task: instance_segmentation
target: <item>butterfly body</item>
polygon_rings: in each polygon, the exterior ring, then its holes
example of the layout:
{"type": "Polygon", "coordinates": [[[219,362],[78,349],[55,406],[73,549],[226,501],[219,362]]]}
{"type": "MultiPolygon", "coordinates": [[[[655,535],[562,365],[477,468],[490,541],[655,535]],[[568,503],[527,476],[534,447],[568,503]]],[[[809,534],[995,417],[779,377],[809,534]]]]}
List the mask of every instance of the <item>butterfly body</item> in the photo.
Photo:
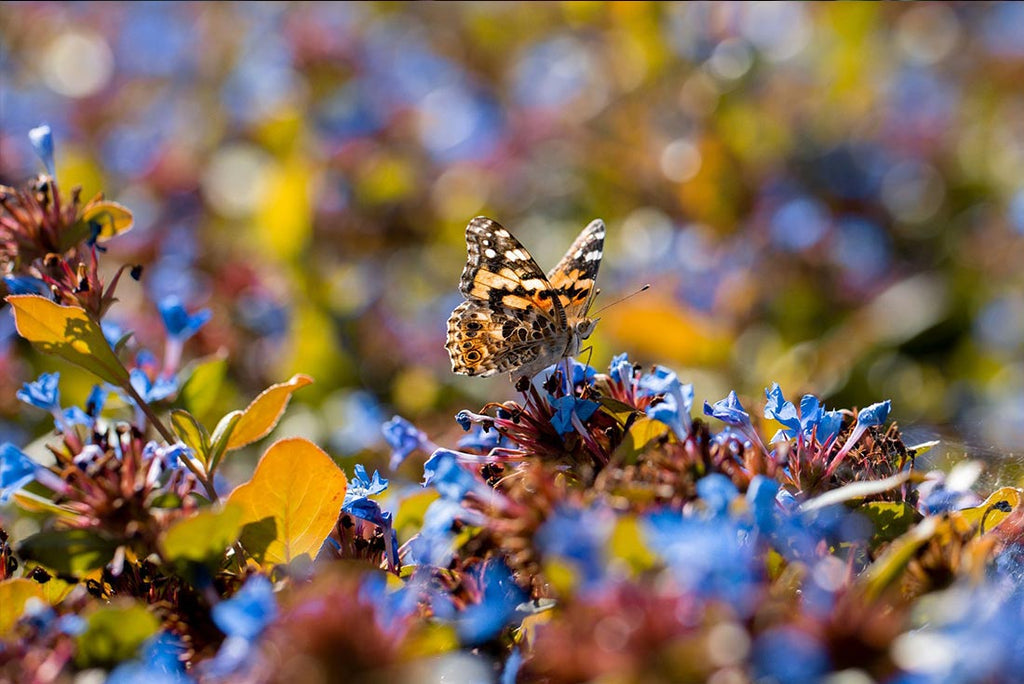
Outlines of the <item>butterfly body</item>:
{"type": "Polygon", "coordinates": [[[455,309],[448,321],[447,347],[454,373],[484,377],[504,372],[520,376],[530,376],[563,359],[578,354],[584,340],[591,334],[595,321],[585,316],[595,293],[595,282],[602,255],[605,228],[602,220],[594,220],[584,229],[556,267],[545,275],[522,244],[498,223],[485,217],[477,217],[470,221],[466,232],[468,259],[460,281],[460,289],[466,300],[455,309]]]}

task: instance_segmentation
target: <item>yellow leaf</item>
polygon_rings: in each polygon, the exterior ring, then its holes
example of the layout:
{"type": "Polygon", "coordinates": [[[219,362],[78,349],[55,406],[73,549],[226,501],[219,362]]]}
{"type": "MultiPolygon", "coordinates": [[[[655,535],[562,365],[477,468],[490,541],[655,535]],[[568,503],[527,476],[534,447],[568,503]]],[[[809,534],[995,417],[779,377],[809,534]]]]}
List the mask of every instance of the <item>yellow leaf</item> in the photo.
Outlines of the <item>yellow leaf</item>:
{"type": "Polygon", "coordinates": [[[91,372],[101,379],[121,387],[128,383],[129,374],[104,337],[101,329],[81,307],[60,305],[39,295],[10,295],[6,299],[14,311],[16,327],[20,335],[35,345],[43,352],[57,355],[91,372]]]}
{"type": "Polygon", "coordinates": [[[44,600],[42,588],[37,582],[23,578],[16,578],[0,581],[0,635],[4,635],[13,627],[24,612],[25,603],[32,597],[44,600]]]}
{"type": "Polygon", "coordinates": [[[229,498],[229,503],[239,505],[243,511],[241,541],[246,550],[264,567],[290,562],[305,554],[312,559],[336,523],[347,487],[347,477],[326,453],[310,441],[300,438],[291,438],[279,441],[272,445],[260,459],[252,479],[234,490],[229,498]]]}
{"type": "Polygon", "coordinates": [[[276,384],[266,389],[250,403],[235,426],[228,441],[227,450],[234,450],[245,446],[265,436],[276,426],[288,403],[293,392],[312,383],[314,379],[302,374],[295,374],[288,382],[276,384]]]}
{"type": "Polygon", "coordinates": [[[103,201],[91,206],[83,213],[82,220],[89,225],[98,224],[99,232],[96,238],[97,242],[104,242],[115,236],[130,230],[134,224],[134,219],[130,210],[120,204],[109,201],[103,201]]]}

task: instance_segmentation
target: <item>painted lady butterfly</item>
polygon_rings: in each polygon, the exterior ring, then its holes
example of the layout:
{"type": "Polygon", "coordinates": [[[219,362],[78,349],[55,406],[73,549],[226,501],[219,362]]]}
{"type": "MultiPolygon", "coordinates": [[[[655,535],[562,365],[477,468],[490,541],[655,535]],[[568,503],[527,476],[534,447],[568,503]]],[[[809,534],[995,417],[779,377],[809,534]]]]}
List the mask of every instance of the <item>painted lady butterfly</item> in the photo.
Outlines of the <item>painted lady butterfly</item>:
{"type": "Polygon", "coordinates": [[[531,376],[560,360],[578,355],[582,343],[592,332],[596,321],[586,315],[595,293],[595,282],[602,255],[605,226],[601,219],[595,219],[582,231],[560,262],[546,276],[523,245],[497,222],[485,217],[476,217],[469,222],[466,232],[468,259],[460,281],[460,289],[466,300],[455,309],[448,321],[446,346],[455,373],[484,377],[506,371],[515,376],[531,376]]]}

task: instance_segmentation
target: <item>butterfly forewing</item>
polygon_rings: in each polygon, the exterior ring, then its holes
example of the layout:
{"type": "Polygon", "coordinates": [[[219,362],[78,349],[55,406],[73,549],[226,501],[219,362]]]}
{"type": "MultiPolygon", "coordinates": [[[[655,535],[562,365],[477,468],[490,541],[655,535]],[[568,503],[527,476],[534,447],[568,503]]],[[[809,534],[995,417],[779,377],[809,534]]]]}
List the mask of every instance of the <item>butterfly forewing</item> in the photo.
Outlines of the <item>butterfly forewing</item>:
{"type": "Polygon", "coordinates": [[[597,275],[603,253],[603,244],[606,230],[603,221],[595,219],[579,235],[560,262],[548,273],[547,279],[553,291],[557,294],[570,324],[584,317],[594,296],[597,275]]]}

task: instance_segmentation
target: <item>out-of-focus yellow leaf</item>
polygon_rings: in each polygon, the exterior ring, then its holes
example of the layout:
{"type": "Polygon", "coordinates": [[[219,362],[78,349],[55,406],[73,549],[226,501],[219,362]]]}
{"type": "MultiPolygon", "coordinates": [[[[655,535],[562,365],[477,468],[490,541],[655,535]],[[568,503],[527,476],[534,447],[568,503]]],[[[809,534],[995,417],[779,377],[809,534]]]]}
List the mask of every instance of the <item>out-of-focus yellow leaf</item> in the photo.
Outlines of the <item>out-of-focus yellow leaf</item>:
{"type": "Polygon", "coordinates": [[[992,493],[981,505],[952,513],[950,517],[960,517],[970,524],[978,526],[979,534],[990,531],[997,526],[1022,504],[1021,490],[1011,487],[1003,487],[992,493]]]}
{"type": "Polygon", "coordinates": [[[262,243],[266,246],[267,253],[286,261],[294,261],[305,249],[312,233],[313,217],[311,190],[314,178],[313,168],[300,156],[294,155],[268,173],[267,186],[272,189],[266,196],[256,215],[256,227],[262,243]]]}
{"type": "Polygon", "coordinates": [[[113,237],[128,231],[134,226],[134,217],[130,210],[116,202],[104,201],[90,206],[82,215],[82,220],[91,226],[99,226],[99,231],[95,239],[99,242],[105,242],[113,237]]]}
{"type": "Polygon", "coordinates": [[[23,613],[26,601],[31,598],[44,599],[42,588],[40,584],[32,580],[23,578],[14,578],[0,582],[0,636],[6,634],[16,623],[23,613]]]}
{"type": "Polygon", "coordinates": [[[296,374],[286,382],[273,385],[265,390],[253,400],[243,412],[232,432],[227,444],[227,450],[234,450],[245,446],[267,435],[277,424],[287,406],[292,393],[312,383],[313,379],[307,375],[296,374]]]}
{"type": "Polygon", "coordinates": [[[82,308],[60,305],[39,295],[11,295],[6,298],[14,310],[16,327],[20,335],[31,342],[43,352],[57,355],[91,372],[101,379],[118,386],[125,386],[130,375],[107,342],[100,328],[82,308]]]}
{"type": "Polygon", "coordinates": [[[246,550],[264,567],[288,563],[304,555],[312,559],[336,523],[347,487],[347,479],[344,473],[324,451],[310,441],[300,438],[280,440],[270,447],[259,461],[252,479],[234,490],[229,498],[229,503],[240,506],[243,511],[241,541],[246,550]]]}
{"type": "Polygon", "coordinates": [[[731,347],[728,335],[716,325],[686,311],[668,295],[651,291],[631,303],[613,307],[602,313],[599,331],[614,342],[614,348],[625,348],[638,358],[651,358],[673,360],[689,365],[713,365],[723,363],[729,356],[731,347]]]}

